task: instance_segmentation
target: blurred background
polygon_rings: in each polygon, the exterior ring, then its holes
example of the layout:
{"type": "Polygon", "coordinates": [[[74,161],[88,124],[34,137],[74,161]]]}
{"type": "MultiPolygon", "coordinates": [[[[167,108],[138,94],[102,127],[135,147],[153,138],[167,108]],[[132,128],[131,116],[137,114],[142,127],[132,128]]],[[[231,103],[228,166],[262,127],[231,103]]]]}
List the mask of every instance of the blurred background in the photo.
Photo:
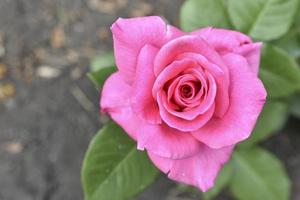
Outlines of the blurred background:
{"type": "MultiPolygon", "coordinates": [[[[119,17],[131,17],[147,15],[157,15],[164,16],[171,24],[178,25],[179,8],[184,0],[0,0],[0,200],[83,200],[83,195],[80,180],[80,170],[83,157],[90,139],[94,135],[101,125],[98,115],[98,92],[85,74],[89,69],[90,60],[95,56],[112,50],[112,41],[109,26],[119,17]]],[[[300,199],[300,123],[295,118],[291,117],[283,130],[262,145],[275,153],[284,163],[292,180],[292,200],[300,199]]],[[[186,200],[198,199],[191,193],[184,193],[176,187],[174,183],[162,177],[156,183],[137,198],[139,200],[186,200]]],[[[217,199],[231,199],[224,191],[217,199]]]]}

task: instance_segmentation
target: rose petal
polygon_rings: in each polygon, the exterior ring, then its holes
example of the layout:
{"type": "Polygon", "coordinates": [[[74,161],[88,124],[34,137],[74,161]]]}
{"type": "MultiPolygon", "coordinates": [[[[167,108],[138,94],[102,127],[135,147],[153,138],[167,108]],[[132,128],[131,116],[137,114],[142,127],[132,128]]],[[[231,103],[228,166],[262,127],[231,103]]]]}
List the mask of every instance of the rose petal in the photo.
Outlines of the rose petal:
{"type": "Polygon", "coordinates": [[[101,97],[100,106],[103,112],[121,107],[123,106],[130,105],[130,99],[132,95],[132,87],[126,83],[124,76],[119,72],[114,72],[105,82],[102,91],[101,97]]]}
{"type": "Polygon", "coordinates": [[[212,148],[219,148],[235,144],[249,137],[264,104],[266,99],[266,91],[262,83],[255,74],[251,71],[245,58],[236,54],[226,54],[224,59],[230,70],[231,81],[230,90],[230,106],[226,114],[221,118],[213,118],[204,126],[198,130],[193,132],[193,135],[200,141],[212,148]]]}
{"type": "Polygon", "coordinates": [[[173,96],[178,83],[179,83],[181,77],[176,77],[178,78],[175,78],[169,86],[167,93],[168,103],[169,107],[174,110],[176,110],[180,109],[180,106],[184,106],[186,105],[181,105],[180,103],[179,106],[177,101],[175,105],[175,102],[171,101],[173,100],[173,96]]]}
{"type": "Polygon", "coordinates": [[[141,149],[146,148],[151,150],[162,156],[172,158],[180,158],[190,156],[199,151],[199,142],[192,136],[173,129],[164,124],[158,125],[149,124],[144,120],[138,117],[133,111],[130,106],[130,99],[132,95],[132,87],[126,83],[121,73],[117,72],[108,78],[104,85],[100,104],[103,111],[109,113],[113,120],[117,122],[132,138],[138,141],[138,148],[141,149]]]}
{"type": "Polygon", "coordinates": [[[229,106],[229,98],[228,94],[229,90],[229,79],[227,67],[225,71],[217,65],[210,62],[204,57],[202,55],[195,53],[183,53],[176,57],[180,60],[185,59],[190,59],[195,61],[201,66],[209,72],[213,76],[215,81],[216,81],[218,91],[217,92],[215,102],[216,106],[214,115],[218,117],[222,117],[226,112],[229,106]]]}
{"type": "MultiPolygon", "coordinates": [[[[165,108],[169,113],[186,120],[193,120],[199,116],[199,115],[203,114],[209,110],[212,106],[214,103],[216,92],[217,91],[216,84],[212,76],[208,73],[206,73],[206,76],[208,80],[209,90],[205,96],[202,102],[200,101],[196,102],[199,103],[194,107],[188,110],[178,111],[174,110],[170,105],[169,107],[169,101],[168,99],[168,103],[164,103],[165,108]]],[[[203,83],[204,86],[207,83],[203,83]]],[[[177,96],[179,96],[175,94],[177,93],[174,94],[177,96]]],[[[176,97],[179,98],[181,97],[176,97]]]]}
{"type": "Polygon", "coordinates": [[[186,132],[194,131],[200,128],[210,120],[213,115],[215,108],[215,104],[212,104],[210,108],[204,113],[200,115],[198,115],[195,119],[191,120],[186,120],[173,115],[174,114],[169,113],[167,109],[166,110],[167,104],[167,97],[164,91],[160,91],[157,95],[157,99],[159,107],[160,115],[163,121],[171,127],[177,129],[181,131],[186,132]]]}
{"type": "Polygon", "coordinates": [[[260,57],[260,53],[262,45],[263,44],[259,42],[257,43],[253,43],[241,46],[241,47],[235,49],[234,52],[243,56],[246,58],[251,70],[256,74],[258,74],[259,69],[260,57]]]}
{"type": "MultiPolygon", "coordinates": [[[[174,80],[176,84],[176,81],[177,83],[176,86],[172,94],[171,93],[173,89],[173,83],[169,86],[170,88],[170,90],[168,90],[168,102],[169,100],[169,95],[171,95],[173,96],[173,100],[178,104],[183,107],[188,107],[189,105],[182,97],[180,91],[180,87],[184,84],[188,84],[185,82],[190,81],[199,81],[196,77],[191,74],[185,74],[179,77],[181,79],[177,82],[177,81],[178,80],[174,80]]],[[[192,87],[192,92],[195,93],[195,88],[192,87]]],[[[189,83],[187,83],[190,85],[193,85],[189,83]]]]}
{"type": "Polygon", "coordinates": [[[202,38],[198,36],[192,35],[187,36],[183,36],[179,38],[173,40],[164,45],[160,50],[157,55],[155,59],[154,66],[154,72],[157,77],[175,58],[179,58],[181,54],[186,54],[187,52],[192,53],[198,54],[198,57],[202,57],[206,60],[214,65],[211,70],[209,70],[212,75],[218,79],[216,75],[219,74],[218,77],[222,77],[222,88],[220,92],[218,92],[218,97],[216,100],[216,115],[220,117],[224,115],[227,110],[229,104],[228,97],[227,89],[229,84],[229,74],[228,69],[224,62],[218,53],[206,42],[202,38]],[[214,69],[214,74],[212,69],[214,69]]]}
{"type": "Polygon", "coordinates": [[[170,159],[161,157],[150,151],[148,151],[148,154],[153,163],[162,171],[167,174],[169,178],[179,182],[182,182],[197,187],[204,192],[213,187],[216,178],[222,165],[228,161],[231,155],[232,151],[234,147],[232,146],[219,149],[212,149],[201,143],[201,149],[199,153],[192,156],[188,158],[182,159],[170,159]]]}
{"type": "Polygon", "coordinates": [[[204,28],[194,32],[192,34],[201,36],[203,38],[211,45],[221,54],[231,53],[237,53],[245,57],[249,64],[251,69],[256,73],[258,73],[259,62],[260,58],[260,50],[263,43],[252,43],[252,40],[246,35],[240,32],[229,30],[207,27],[209,28],[204,28]]]}
{"type": "Polygon", "coordinates": [[[106,81],[103,87],[100,103],[100,106],[103,112],[108,112],[113,119],[115,121],[134,139],[136,140],[137,128],[141,121],[134,113],[131,109],[130,104],[130,99],[132,95],[132,87],[126,83],[123,76],[120,72],[116,72],[109,77],[106,81]]]}
{"type": "Polygon", "coordinates": [[[191,35],[186,35],[188,36],[183,36],[170,41],[161,48],[156,57],[154,63],[154,72],[157,77],[164,69],[167,66],[177,57],[181,54],[188,52],[193,53],[197,53],[203,56],[209,61],[215,64],[220,67],[223,71],[225,75],[224,74],[225,78],[228,74],[228,72],[227,68],[219,54],[206,42],[200,37],[199,36],[191,35]]]}
{"type": "Polygon", "coordinates": [[[174,78],[183,71],[188,68],[194,67],[198,65],[197,64],[194,60],[190,59],[184,59],[180,60],[176,60],[166,67],[163,72],[159,74],[159,75],[156,79],[152,90],[152,94],[155,99],[158,92],[159,92],[168,81],[174,78]]]}
{"type": "Polygon", "coordinates": [[[149,150],[160,156],[173,159],[178,159],[188,157],[193,155],[199,153],[200,147],[200,142],[195,139],[192,135],[188,133],[184,133],[178,130],[172,128],[168,126],[164,123],[159,125],[149,124],[141,124],[138,130],[137,143],[138,141],[138,149],[142,150],[145,149],[149,150]]]}
{"type": "Polygon", "coordinates": [[[158,49],[151,45],[145,45],[142,49],[138,57],[137,67],[136,71],[137,71],[134,85],[134,89],[132,101],[132,107],[136,114],[148,122],[156,124],[161,123],[161,119],[159,113],[157,102],[155,100],[152,95],[152,89],[155,79],[153,71],[153,66],[154,58],[157,53],[158,49]]]}
{"type": "Polygon", "coordinates": [[[195,35],[197,35],[201,37],[206,41],[216,50],[221,54],[233,52],[235,48],[242,46],[242,45],[252,43],[252,42],[251,38],[244,34],[243,33],[231,30],[222,29],[216,28],[208,27],[193,32],[190,34],[195,35]]]}
{"type": "Polygon", "coordinates": [[[136,67],[137,57],[141,49],[144,45],[149,44],[159,47],[168,41],[183,34],[183,33],[176,28],[168,25],[158,16],[151,16],[149,17],[140,17],[136,18],[126,19],[119,18],[111,27],[113,35],[114,47],[114,51],[116,59],[116,63],[119,70],[126,75],[129,83],[135,76],[135,71],[136,67]]]}

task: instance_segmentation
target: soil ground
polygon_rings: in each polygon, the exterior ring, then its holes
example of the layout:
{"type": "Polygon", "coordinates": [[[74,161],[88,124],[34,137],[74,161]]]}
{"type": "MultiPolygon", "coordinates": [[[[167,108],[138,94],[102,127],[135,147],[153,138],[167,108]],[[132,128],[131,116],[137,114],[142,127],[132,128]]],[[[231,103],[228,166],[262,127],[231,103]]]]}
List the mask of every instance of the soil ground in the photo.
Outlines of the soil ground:
{"type": "MultiPolygon", "coordinates": [[[[110,0],[0,0],[0,200],[82,200],[83,196],[80,182],[80,169],[84,153],[92,136],[101,126],[98,114],[98,93],[85,75],[88,70],[90,58],[96,55],[112,49],[112,43],[109,27],[119,16],[126,17],[145,15],[160,15],[165,17],[170,23],[178,25],[178,10],[183,0],[110,0]]],[[[291,119],[286,128],[280,133],[264,145],[279,156],[285,163],[293,183],[293,200],[300,200],[300,129],[299,120],[291,119]]],[[[175,188],[175,184],[162,176],[156,183],[135,199],[140,200],[191,200],[197,198],[189,194],[183,194],[175,188]]],[[[218,199],[232,199],[226,194],[222,194],[218,199]]]]}

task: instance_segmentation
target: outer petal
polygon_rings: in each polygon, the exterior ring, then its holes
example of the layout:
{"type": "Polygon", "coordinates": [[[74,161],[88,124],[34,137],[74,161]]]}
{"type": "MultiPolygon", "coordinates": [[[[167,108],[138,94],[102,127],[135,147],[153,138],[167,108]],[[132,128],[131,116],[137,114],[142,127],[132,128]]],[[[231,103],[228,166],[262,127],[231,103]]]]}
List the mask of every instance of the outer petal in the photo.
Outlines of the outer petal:
{"type": "Polygon", "coordinates": [[[130,98],[132,95],[132,90],[131,86],[126,83],[123,76],[118,71],[109,77],[106,81],[103,88],[100,103],[101,110],[104,112],[108,112],[115,122],[116,121],[135,141],[136,139],[137,128],[141,121],[133,112],[130,106],[130,98]]]}
{"type": "Polygon", "coordinates": [[[221,54],[231,53],[237,53],[245,57],[249,64],[249,65],[253,72],[258,73],[258,71],[260,56],[261,43],[252,43],[252,40],[246,35],[242,33],[235,31],[223,29],[209,27],[207,28],[201,29],[192,33],[192,34],[201,36],[203,38],[211,45],[221,54]]]}
{"type": "Polygon", "coordinates": [[[260,57],[261,53],[260,53],[261,51],[262,43],[258,42],[259,43],[253,43],[241,46],[241,47],[235,49],[234,52],[243,56],[246,58],[251,70],[256,74],[258,74],[259,70],[260,57]]]}
{"type": "Polygon", "coordinates": [[[142,49],[139,55],[137,65],[137,69],[135,81],[134,85],[134,89],[132,101],[132,107],[136,114],[146,121],[150,123],[155,123],[153,124],[161,123],[161,120],[157,103],[154,99],[152,95],[152,89],[155,79],[153,71],[153,65],[154,59],[158,51],[156,47],[149,45],[145,45],[142,49]]]}
{"type": "Polygon", "coordinates": [[[206,41],[215,49],[221,54],[233,52],[235,48],[242,46],[242,45],[252,43],[252,41],[249,37],[242,33],[235,31],[223,29],[208,27],[209,28],[205,28],[192,32],[191,34],[200,36],[206,41]]]}
{"type": "Polygon", "coordinates": [[[102,90],[100,105],[102,111],[105,112],[118,109],[118,108],[130,105],[130,99],[132,95],[132,87],[125,82],[125,79],[123,75],[119,72],[115,72],[106,80],[102,90]]]}
{"type": "Polygon", "coordinates": [[[179,30],[171,26],[166,25],[166,24],[160,17],[156,16],[152,16],[148,17],[141,17],[128,19],[124,19],[120,18],[112,25],[111,29],[113,34],[114,46],[114,51],[117,65],[119,70],[127,76],[129,82],[134,77],[137,59],[137,57],[141,49],[144,45],[149,44],[159,47],[165,43],[169,40],[182,34],[179,30]]]}
{"type": "Polygon", "coordinates": [[[220,169],[224,163],[228,161],[231,155],[233,148],[233,146],[221,148],[222,149],[212,149],[201,143],[201,149],[199,153],[192,156],[188,158],[182,159],[176,159],[176,160],[165,158],[158,156],[152,152],[148,150],[148,154],[153,163],[162,171],[167,174],[169,178],[179,182],[181,182],[198,187],[198,188],[204,192],[213,187],[215,179],[217,176],[220,169]]]}
{"type": "Polygon", "coordinates": [[[174,159],[179,159],[191,156],[200,153],[201,147],[200,142],[194,138],[191,134],[182,132],[178,130],[174,129],[170,127],[164,123],[159,125],[147,124],[141,124],[138,130],[137,143],[138,141],[138,149],[143,150],[144,148],[162,157],[174,159]]]}
{"type": "Polygon", "coordinates": [[[219,148],[235,144],[249,137],[264,104],[266,99],[266,91],[261,81],[257,77],[249,68],[247,61],[241,56],[234,54],[226,54],[224,59],[230,70],[231,79],[230,90],[230,106],[226,114],[221,118],[212,118],[207,124],[196,131],[193,134],[197,139],[212,148],[219,148]]]}

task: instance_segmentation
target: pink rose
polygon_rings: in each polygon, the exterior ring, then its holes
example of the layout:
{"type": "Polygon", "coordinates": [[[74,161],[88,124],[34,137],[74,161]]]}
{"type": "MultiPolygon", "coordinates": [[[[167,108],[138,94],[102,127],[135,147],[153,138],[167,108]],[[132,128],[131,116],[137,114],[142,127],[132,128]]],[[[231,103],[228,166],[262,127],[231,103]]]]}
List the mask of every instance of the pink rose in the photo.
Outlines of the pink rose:
{"type": "Polygon", "coordinates": [[[239,32],[208,27],[189,33],[185,33],[172,26],[166,24],[159,16],[126,19],[118,19],[111,27],[114,43],[114,49],[118,71],[108,78],[103,88],[101,103],[102,111],[107,112],[137,143],[138,149],[142,150],[146,149],[152,162],[171,179],[198,187],[203,191],[207,191],[214,185],[214,181],[222,165],[229,160],[235,144],[248,138],[264,105],[266,98],[266,92],[264,86],[257,76],[259,66],[261,43],[253,43],[249,37],[239,32]]]}

